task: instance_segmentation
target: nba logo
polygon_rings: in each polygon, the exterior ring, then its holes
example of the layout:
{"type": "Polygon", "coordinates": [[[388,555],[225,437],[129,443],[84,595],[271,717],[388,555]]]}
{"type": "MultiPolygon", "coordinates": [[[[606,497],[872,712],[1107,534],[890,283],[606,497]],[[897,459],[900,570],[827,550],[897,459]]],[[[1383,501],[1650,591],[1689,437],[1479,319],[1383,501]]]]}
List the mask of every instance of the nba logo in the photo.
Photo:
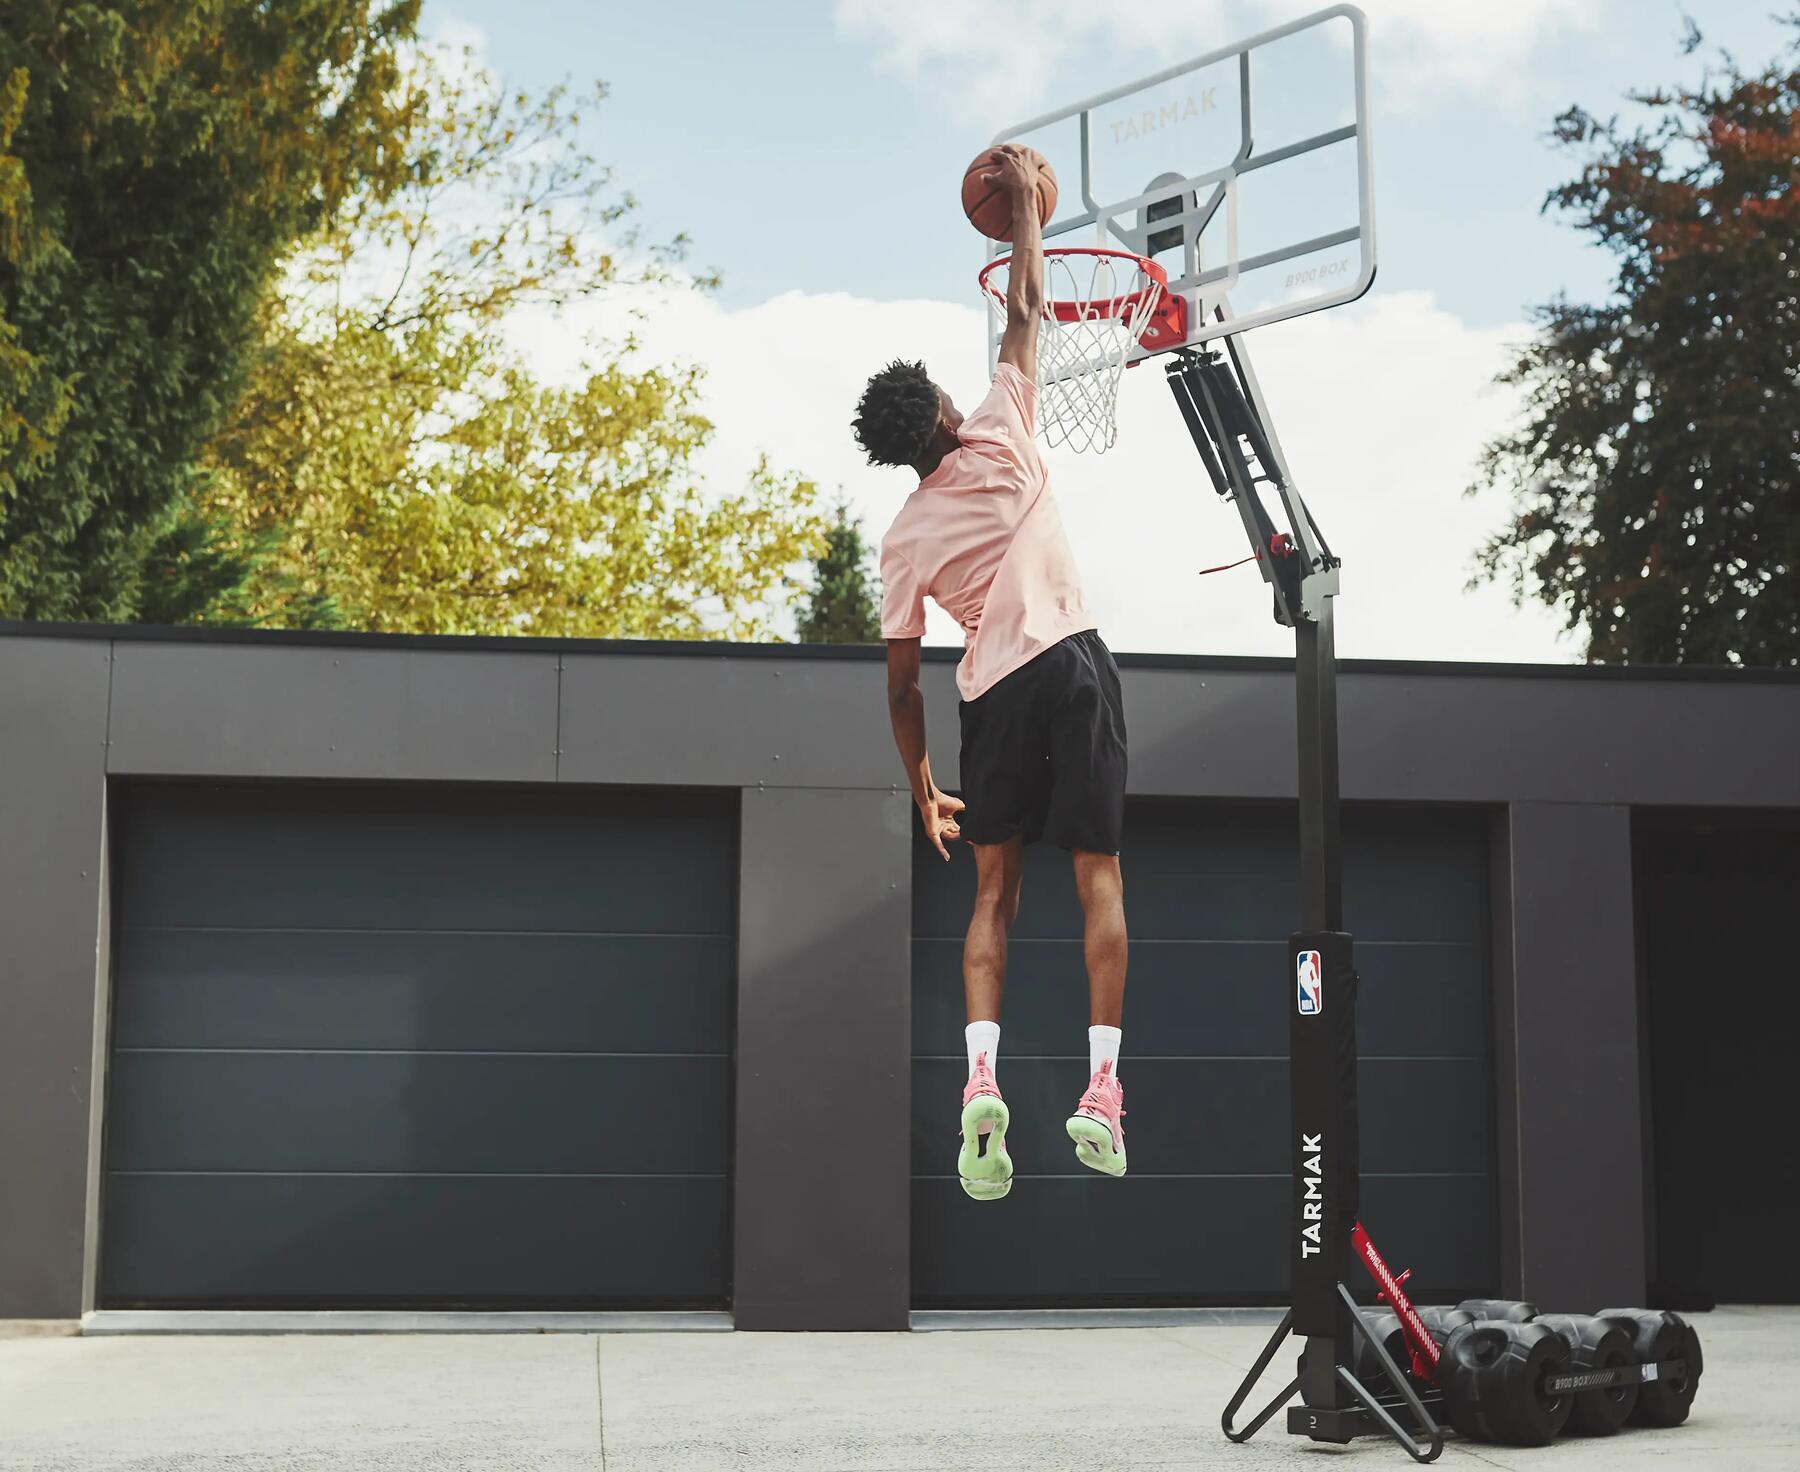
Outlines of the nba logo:
{"type": "Polygon", "coordinates": [[[1322,966],[1320,953],[1315,950],[1306,950],[1298,953],[1296,958],[1298,1011],[1301,1016],[1315,1016],[1322,1013],[1322,966]]]}

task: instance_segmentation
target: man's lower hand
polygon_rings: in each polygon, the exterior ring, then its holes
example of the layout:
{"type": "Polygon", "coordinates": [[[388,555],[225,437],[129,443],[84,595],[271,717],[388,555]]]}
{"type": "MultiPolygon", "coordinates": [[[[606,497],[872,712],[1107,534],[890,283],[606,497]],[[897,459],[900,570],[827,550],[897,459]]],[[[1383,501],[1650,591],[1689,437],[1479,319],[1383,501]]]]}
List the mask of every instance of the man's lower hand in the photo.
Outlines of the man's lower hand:
{"type": "Polygon", "coordinates": [[[965,804],[959,799],[934,790],[929,798],[918,806],[926,836],[946,862],[950,857],[945,843],[957,841],[962,835],[955,815],[964,809],[965,804]]]}

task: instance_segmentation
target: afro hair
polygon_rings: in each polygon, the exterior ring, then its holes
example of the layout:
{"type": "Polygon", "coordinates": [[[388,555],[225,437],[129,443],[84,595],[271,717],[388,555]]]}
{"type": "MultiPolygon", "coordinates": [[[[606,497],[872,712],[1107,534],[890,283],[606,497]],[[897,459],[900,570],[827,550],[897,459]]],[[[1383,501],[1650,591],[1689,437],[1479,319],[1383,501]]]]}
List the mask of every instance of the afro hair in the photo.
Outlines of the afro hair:
{"type": "Polygon", "coordinates": [[[940,393],[921,362],[894,361],[869,379],[858,405],[852,428],[871,465],[900,467],[914,465],[926,455],[941,413],[940,393]]]}

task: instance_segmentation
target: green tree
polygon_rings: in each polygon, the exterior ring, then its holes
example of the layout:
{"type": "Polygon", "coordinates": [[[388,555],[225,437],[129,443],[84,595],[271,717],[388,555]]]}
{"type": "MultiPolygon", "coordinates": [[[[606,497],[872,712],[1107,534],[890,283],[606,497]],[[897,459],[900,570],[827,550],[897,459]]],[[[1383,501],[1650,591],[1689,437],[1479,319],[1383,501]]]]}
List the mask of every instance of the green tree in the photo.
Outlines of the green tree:
{"type": "Polygon", "coordinates": [[[237,397],[256,312],[278,262],[350,192],[394,175],[393,139],[409,126],[396,49],[415,28],[419,0],[116,0],[113,4],[10,0],[0,11],[0,614],[26,618],[131,619],[144,599],[144,571],[192,487],[196,456],[237,397]]]}
{"type": "Polygon", "coordinates": [[[684,242],[646,248],[628,228],[631,201],[578,145],[582,112],[560,88],[539,99],[502,93],[470,60],[424,54],[411,64],[416,126],[399,188],[356,191],[298,254],[281,288],[267,301],[248,389],[230,422],[209,445],[193,502],[180,582],[241,558],[251,571],[204,616],[282,625],[329,623],[383,631],[657,637],[766,637],[795,571],[825,543],[812,483],[760,466],[737,494],[708,494],[692,462],[710,436],[695,369],[638,368],[632,342],[614,343],[569,386],[542,382],[516,344],[521,322],[554,332],[561,309],[603,293],[648,303],[647,289],[685,290],[672,268],[684,242]]]}
{"type": "Polygon", "coordinates": [[[828,533],[827,547],[815,561],[813,586],[797,625],[801,643],[880,643],[878,600],[867,566],[868,554],[859,523],[850,517],[848,505],[840,504],[828,533]]]}
{"type": "Polygon", "coordinates": [[[1525,422],[1484,449],[1481,481],[1508,489],[1516,516],[1479,554],[1480,576],[1509,578],[1516,600],[1532,595],[1564,612],[1569,628],[1585,628],[1593,662],[1800,663],[1800,187],[1800,50],[1799,46],[1758,74],[1746,74],[1730,61],[1696,85],[1633,96],[1653,117],[1634,128],[1572,109],[1557,120],[1556,137],[1584,160],[1578,175],[1547,198],[1617,258],[1615,293],[1597,305],[1557,299],[1538,311],[1541,330],[1500,380],[1525,391],[1525,422]]]}
{"type": "MultiPolygon", "coordinates": [[[[73,397],[74,373],[57,369],[21,343],[19,329],[0,308],[0,539],[4,534],[8,508],[20,493],[20,482],[40,470],[67,418],[73,397]]],[[[30,80],[23,68],[14,68],[0,83],[0,284],[40,262],[45,245],[32,224],[25,161],[10,149],[23,114],[30,80]]],[[[6,608],[4,562],[0,559],[0,609],[6,608]]]]}

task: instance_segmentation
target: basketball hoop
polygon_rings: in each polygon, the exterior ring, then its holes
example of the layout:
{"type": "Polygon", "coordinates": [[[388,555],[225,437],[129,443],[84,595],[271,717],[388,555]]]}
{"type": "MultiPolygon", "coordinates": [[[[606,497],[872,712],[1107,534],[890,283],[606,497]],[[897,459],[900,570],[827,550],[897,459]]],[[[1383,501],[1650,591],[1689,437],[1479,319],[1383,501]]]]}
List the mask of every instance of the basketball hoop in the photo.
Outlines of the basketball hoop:
{"type": "MultiPolygon", "coordinates": [[[[1152,349],[1161,338],[1180,341],[1185,302],[1166,293],[1167,273],[1154,260],[1125,251],[1095,247],[1044,250],[1045,298],[1038,345],[1039,427],[1048,444],[1103,451],[1116,441],[1116,401],[1121,374],[1139,344],[1152,349]]],[[[983,267],[978,280],[989,307],[996,337],[1004,331],[1007,313],[1007,275],[1012,257],[1005,255],[983,267]]]]}

